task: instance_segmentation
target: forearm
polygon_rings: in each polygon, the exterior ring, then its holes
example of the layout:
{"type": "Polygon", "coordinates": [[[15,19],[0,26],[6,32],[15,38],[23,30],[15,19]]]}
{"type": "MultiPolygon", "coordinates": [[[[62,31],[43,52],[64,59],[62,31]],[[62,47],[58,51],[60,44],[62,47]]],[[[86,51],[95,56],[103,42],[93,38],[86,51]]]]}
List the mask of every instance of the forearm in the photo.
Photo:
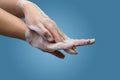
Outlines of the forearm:
{"type": "MultiPolygon", "coordinates": [[[[35,7],[34,3],[31,2],[27,0],[20,0],[22,1],[18,0],[0,0],[0,8],[1,8],[14,15],[18,17],[24,17],[27,12],[34,12],[32,11],[36,8],[35,7]],[[29,3],[31,4],[26,4],[26,2],[29,3]],[[23,7],[20,6],[22,3],[23,7]],[[25,5],[23,5],[24,3],[22,2],[25,2],[25,5]],[[20,5],[19,6],[19,4],[20,4],[20,5]]],[[[42,16],[46,16],[42,10],[39,10],[39,14],[40,12],[42,16]]],[[[37,5],[36,6],[37,8],[37,5]]]]}
{"type": "Polygon", "coordinates": [[[14,15],[19,17],[23,17],[24,15],[24,14],[20,7],[18,6],[17,5],[18,0],[0,0],[0,8],[1,8],[7,11],[8,12],[9,12],[14,15]]]}
{"type": "Polygon", "coordinates": [[[9,37],[18,38],[24,40],[25,40],[25,34],[26,26],[24,22],[20,19],[13,15],[7,12],[0,8],[0,35],[8,36],[9,37]]]}

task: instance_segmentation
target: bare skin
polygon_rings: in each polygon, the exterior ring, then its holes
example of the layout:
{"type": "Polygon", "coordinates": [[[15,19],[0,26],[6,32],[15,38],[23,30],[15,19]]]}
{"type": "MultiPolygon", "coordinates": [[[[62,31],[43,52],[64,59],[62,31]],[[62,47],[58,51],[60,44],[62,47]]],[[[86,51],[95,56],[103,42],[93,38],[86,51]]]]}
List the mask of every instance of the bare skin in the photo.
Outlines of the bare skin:
{"type": "MultiPolygon", "coordinates": [[[[32,4],[34,3],[29,3],[23,6],[24,7],[17,6],[17,4],[18,0],[0,0],[0,7],[6,11],[16,16],[22,18],[20,17],[25,17],[26,19],[27,26],[28,25],[34,25],[40,27],[42,26],[38,26],[37,24],[42,21],[43,22],[45,26],[43,26],[44,29],[41,30],[45,32],[42,34],[44,38],[44,35],[46,31],[48,35],[49,34],[50,37],[51,35],[52,40],[56,40],[54,41],[56,42],[60,42],[66,40],[66,36],[65,38],[64,33],[61,32],[57,26],[55,22],[50,19],[44,21],[44,20],[46,17],[46,15],[42,14],[42,12],[37,6],[37,5],[32,4]],[[38,17],[41,16],[40,18],[38,17]],[[54,37],[54,39],[52,38],[54,37]]],[[[75,54],[77,53],[75,49],[66,49],[65,51],[69,53],[75,54]]]]}
{"type": "Polygon", "coordinates": [[[27,28],[25,24],[22,20],[11,14],[0,8],[0,34],[6,36],[10,37],[17,38],[24,40],[25,40],[25,29],[27,28]]]}
{"type": "Polygon", "coordinates": [[[24,14],[21,8],[17,6],[16,5],[16,4],[18,0],[0,0],[0,8],[1,8],[10,13],[16,16],[21,18],[24,17],[24,14]]]}
{"type": "MultiPolygon", "coordinates": [[[[33,4],[29,3],[23,7],[25,7],[26,8],[21,8],[18,6],[16,6],[16,4],[18,0],[0,0],[0,34],[6,36],[20,39],[25,40],[26,40],[25,34],[26,32],[26,30],[30,30],[31,33],[31,31],[34,33],[30,35],[34,35],[32,39],[33,39],[32,42],[35,43],[37,42],[37,46],[38,50],[39,48],[46,51],[47,52],[56,56],[60,58],[64,58],[65,57],[64,54],[63,54],[59,51],[57,50],[62,49],[66,51],[66,52],[74,54],[76,53],[75,49],[72,49],[78,46],[80,46],[92,44],[96,41],[91,39],[81,40],[73,41],[69,46],[65,47],[64,45],[69,44],[68,39],[70,39],[66,37],[58,28],[55,22],[48,18],[48,19],[42,22],[45,26],[49,26],[46,29],[48,30],[48,34],[49,32],[54,39],[55,40],[54,44],[53,42],[49,42],[43,39],[44,35],[43,37],[39,35],[38,36],[39,31],[37,31],[29,29],[25,22],[24,22],[18,17],[24,17],[24,15],[27,20],[29,25],[29,21],[32,22],[30,17],[33,17],[34,19],[33,23],[34,22],[39,22],[39,20],[42,21],[42,18],[44,20],[44,18],[47,17],[42,14],[41,13],[38,7],[37,7],[33,4]],[[56,47],[54,48],[55,44],[57,47],[58,45],[62,47],[56,48],[56,47]],[[37,11],[35,14],[31,9],[33,8],[33,10],[37,11]],[[50,49],[52,50],[55,49],[55,48],[57,49],[51,52],[50,53],[50,49]],[[40,19],[35,15],[41,16],[41,18],[40,19]],[[39,42],[39,40],[43,40],[43,42],[39,42]],[[49,45],[50,48],[47,48],[49,46],[45,46],[48,45],[49,45]],[[50,47],[53,46],[52,48],[50,47]],[[54,28],[54,32],[53,30],[54,28]],[[47,44],[45,45],[43,44],[47,44]],[[42,47],[43,46],[45,47],[42,47]]],[[[42,31],[44,31],[43,29],[42,31]]]]}
{"type": "MultiPolygon", "coordinates": [[[[25,40],[25,32],[27,28],[25,23],[20,19],[13,15],[0,8],[0,34],[6,36],[16,38],[23,40],[25,40]]],[[[57,51],[50,53],[58,57],[59,58],[64,58],[65,57],[61,52],[57,51]]]]}

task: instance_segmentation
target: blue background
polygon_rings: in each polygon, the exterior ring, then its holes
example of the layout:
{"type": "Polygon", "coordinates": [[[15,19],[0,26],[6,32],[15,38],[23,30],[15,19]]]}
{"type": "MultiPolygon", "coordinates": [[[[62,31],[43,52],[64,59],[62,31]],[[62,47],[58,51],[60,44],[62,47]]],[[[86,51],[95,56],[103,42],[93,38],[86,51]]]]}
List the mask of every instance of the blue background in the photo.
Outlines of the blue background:
{"type": "Polygon", "coordinates": [[[70,55],[64,52],[65,56],[66,55],[65,59],[59,59],[50,54],[44,53],[41,51],[32,47],[25,42],[21,40],[0,36],[0,80],[120,80],[120,26],[120,1],[118,0],[31,0],[41,7],[47,15],[48,15],[54,20],[55,20],[61,30],[65,33],[70,37],[73,38],[96,38],[96,44],[89,46],[78,47],[78,50],[79,54],[77,55],[70,55]]]}

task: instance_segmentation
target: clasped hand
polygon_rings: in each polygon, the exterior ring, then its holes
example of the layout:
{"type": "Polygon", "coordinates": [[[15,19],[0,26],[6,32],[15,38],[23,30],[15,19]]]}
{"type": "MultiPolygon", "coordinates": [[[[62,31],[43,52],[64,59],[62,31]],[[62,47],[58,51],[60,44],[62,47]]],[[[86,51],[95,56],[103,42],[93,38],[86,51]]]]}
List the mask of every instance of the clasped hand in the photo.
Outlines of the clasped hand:
{"type": "Polygon", "coordinates": [[[58,50],[64,50],[69,53],[71,54],[75,54],[78,52],[74,49],[78,46],[82,46],[84,45],[93,44],[95,41],[95,39],[80,39],[82,40],[75,39],[71,39],[64,34],[57,26],[57,24],[46,15],[37,5],[29,1],[23,0],[19,0],[18,5],[19,6],[21,7],[25,15],[26,23],[26,24],[28,28],[26,31],[26,40],[33,46],[41,50],[52,54],[60,58],[64,58],[64,55],[58,50]]]}

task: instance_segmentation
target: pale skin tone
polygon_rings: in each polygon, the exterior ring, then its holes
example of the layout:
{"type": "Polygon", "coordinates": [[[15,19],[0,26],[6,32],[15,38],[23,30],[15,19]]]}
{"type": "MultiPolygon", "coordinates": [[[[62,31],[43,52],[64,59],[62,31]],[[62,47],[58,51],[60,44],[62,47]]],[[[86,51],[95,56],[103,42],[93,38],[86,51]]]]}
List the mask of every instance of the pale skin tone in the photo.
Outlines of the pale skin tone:
{"type": "MultiPolygon", "coordinates": [[[[36,36],[42,39],[46,39],[46,37],[45,33],[43,33],[44,32],[46,32],[48,38],[48,34],[50,38],[50,39],[47,40],[49,41],[43,42],[45,43],[47,42],[47,44],[54,44],[52,45],[59,43],[59,42],[63,42],[67,39],[64,34],[64,33],[60,31],[55,22],[50,19],[46,15],[42,14],[42,13],[34,4],[30,3],[25,4],[23,7],[17,6],[16,5],[18,1],[19,0],[0,0],[0,34],[2,35],[11,37],[20,39],[25,40],[26,40],[25,33],[27,29],[28,31],[28,25],[35,25],[39,23],[40,22],[46,26],[45,28],[40,28],[38,31],[34,32],[35,36],[36,36]],[[26,19],[26,23],[20,19],[20,17],[24,17],[24,15],[26,19]],[[42,35],[43,36],[40,36],[36,33],[40,33],[38,32],[42,31],[42,35]],[[32,19],[34,21],[31,21],[31,17],[32,19]]],[[[66,48],[61,48],[63,49],[67,52],[73,54],[77,53],[74,48],[77,46],[81,46],[91,44],[92,44],[96,41],[88,40],[79,40],[81,41],[76,41],[66,48]]],[[[60,49],[56,50],[52,52],[46,51],[60,58],[64,58],[65,57],[64,54],[63,54],[59,51],[58,50],[60,49]]],[[[40,41],[39,44],[41,45],[40,41]]],[[[38,48],[40,48],[39,45],[38,48]]]]}

